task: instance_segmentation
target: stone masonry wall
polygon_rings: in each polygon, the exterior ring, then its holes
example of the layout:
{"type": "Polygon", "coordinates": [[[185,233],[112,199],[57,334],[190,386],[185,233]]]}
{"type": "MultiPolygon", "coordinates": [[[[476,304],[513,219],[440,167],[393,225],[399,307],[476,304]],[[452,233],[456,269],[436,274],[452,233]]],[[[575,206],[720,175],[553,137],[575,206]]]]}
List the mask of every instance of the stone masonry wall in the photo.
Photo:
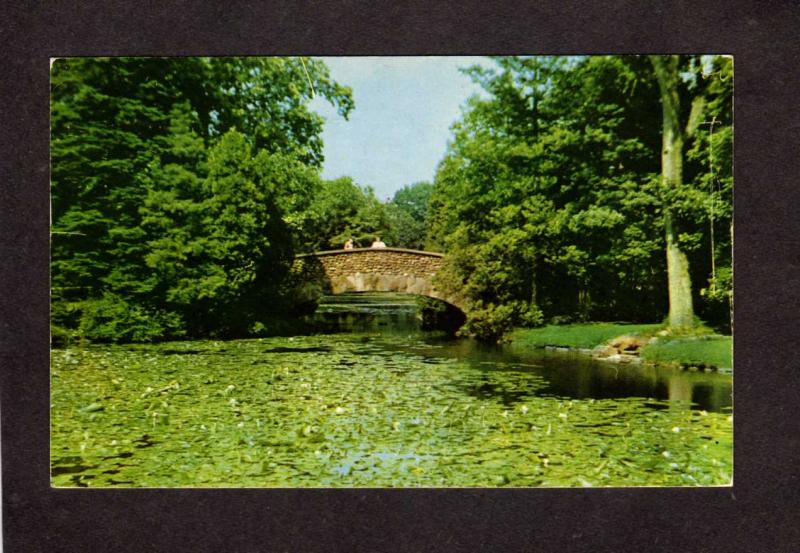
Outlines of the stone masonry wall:
{"type": "Polygon", "coordinates": [[[395,291],[437,298],[459,307],[461,303],[460,298],[442,295],[433,285],[433,276],[442,267],[444,260],[442,254],[395,248],[376,249],[365,248],[352,250],[341,250],[297,256],[295,267],[301,279],[308,282],[317,281],[325,293],[365,292],[370,291],[395,291]]]}
{"type": "Polygon", "coordinates": [[[387,249],[372,249],[366,250],[360,249],[341,253],[337,253],[318,255],[317,258],[323,266],[328,276],[333,277],[352,275],[358,273],[368,274],[413,276],[423,278],[431,278],[443,264],[443,258],[439,255],[430,255],[387,249]]]}

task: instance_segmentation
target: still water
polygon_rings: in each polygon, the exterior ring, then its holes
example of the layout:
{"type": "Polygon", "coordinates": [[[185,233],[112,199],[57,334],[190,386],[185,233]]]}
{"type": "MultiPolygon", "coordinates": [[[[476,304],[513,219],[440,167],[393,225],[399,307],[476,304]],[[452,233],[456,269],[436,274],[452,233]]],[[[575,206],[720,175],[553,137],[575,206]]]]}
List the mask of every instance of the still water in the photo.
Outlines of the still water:
{"type": "Polygon", "coordinates": [[[52,351],[51,472],[53,486],[79,487],[182,487],[593,486],[728,485],[732,476],[731,376],[599,363],[581,355],[525,349],[511,345],[491,347],[420,330],[414,297],[385,294],[328,297],[309,322],[316,332],[298,336],[232,341],[194,341],[147,345],[93,346],[52,351]]]}

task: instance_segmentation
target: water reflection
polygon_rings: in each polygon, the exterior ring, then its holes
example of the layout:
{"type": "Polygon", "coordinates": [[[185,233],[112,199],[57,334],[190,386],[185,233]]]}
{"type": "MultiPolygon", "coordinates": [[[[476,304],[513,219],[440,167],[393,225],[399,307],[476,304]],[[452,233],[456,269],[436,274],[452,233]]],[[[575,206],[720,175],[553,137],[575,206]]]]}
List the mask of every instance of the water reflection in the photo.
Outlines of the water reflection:
{"type": "Polygon", "coordinates": [[[413,295],[386,293],[353,293],[334,296],[324,296],[314,314],[306,318],[315,331],[327,333],[366,332],[374,331],[395,334],[421,333],[421,323],[417,298],[413,295]]]}
{"type": "MultiPolygon", "coordinates": [[[[486,371],[522,371],[541,376],[546,384],[539,394],[578,399],[609,399],[629,397],[649,398],[687,404],[695,408],[710,411],[729,411],[732,404],[732,382],[730,376],[721,374],[679,371],[675,369],[642,365],[626,365],[599,361],[582,354],[559,351],[533,350],[512,344],[488,345],[465,339],[453,339],[438,333],[422,332],[415,296],[387,293],[326,296],[311,319],[320,332],[374,332],[393,337],[383,340],[377,335],[374,341],[387,351],[411,353],[428,363],[439,362],[443,359],[458,359],[486,371]],[[406,342],[396,340],[398,335],[417,338],[406,342]]],[[[500,390],[495,392],[486,387],[468,392],[477,397],[493,395],[510,404],[522,395],[521,391],[500,390]]]]}

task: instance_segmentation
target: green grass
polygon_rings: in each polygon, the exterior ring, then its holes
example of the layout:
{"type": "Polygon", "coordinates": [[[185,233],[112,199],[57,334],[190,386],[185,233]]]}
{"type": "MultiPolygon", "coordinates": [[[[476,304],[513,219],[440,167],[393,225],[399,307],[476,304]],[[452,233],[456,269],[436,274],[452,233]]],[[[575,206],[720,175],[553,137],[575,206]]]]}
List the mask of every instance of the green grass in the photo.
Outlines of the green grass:
{"type": "Polygon", "coordinates": [[[549,325],[541,328],[527,329],[515,329],[510,336],[514,343],[531,347],[541,347],[550,346],[580,348],[591,348],[604,343],[617,336],[628,334],[651,334],[662,328],[662,324],[626,324],[604,323],[589,323],[585,324],[559,325],[549,325]]]}
{"type": "MultiPolygon", "coordinates": [[[[509,336],[515,344],[533,348],[548,346],[589,349],[607,342],[613,338],[623,335],[652,335],[663,328],[663,324],[636,324],[589,323],[566,325],[549,325],[541,328],[527,329],[515,329],[509,336]]],[[[656,343],[645,346],[640,354],[644,360],[656,363],[673,364],[677,363],[692,366],[712,366],[720,368],[732,368],[732,340],[731,336],[707,335],[685,336],[659,337],[656,343]]],[[[698,332],[705,331],[701,327],[698,332]]]]}
{"type": "Polygon", "coordinates": [[[708,336],[666,339],[661,339],[644,347],[641,353],[644,360],[659,363],[678,363],[697,366],[701,365],[722,368],[732,368],[732,336],[708,336]]]}

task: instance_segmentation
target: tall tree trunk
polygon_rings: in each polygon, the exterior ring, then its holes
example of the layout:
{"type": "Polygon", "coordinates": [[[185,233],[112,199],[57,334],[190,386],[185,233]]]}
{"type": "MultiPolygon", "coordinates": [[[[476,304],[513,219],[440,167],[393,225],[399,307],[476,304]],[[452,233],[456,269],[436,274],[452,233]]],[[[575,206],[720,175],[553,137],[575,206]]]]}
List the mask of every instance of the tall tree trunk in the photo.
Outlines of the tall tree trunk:
{"type": "Polygon", "coordinates": [[[537,260],[535,255],[529,263],[531,279],[531,288],[529,304],[529,309],[539,309],[538,299],[537,276],[537,271],[538,265],[537,260]]]}
{"type": "MultiPolygon", "coordinates": [[[[682,154],[684,137],[680,116],[680,102],[678,89],[679,79],[679,56],[650,56],[660,88],[663,115],[662,128],[662,186],[666,190],[680,186],[682,182],[682,154]]],[[[677,328],[683,327],[688,328],[694,326],[694,316],[688,258],[680,248],[678,242],[678,235],[669,205],[665,203],[663,207],[666,239],[666,249],[669,301],[669,326],[677,328]]]]}

